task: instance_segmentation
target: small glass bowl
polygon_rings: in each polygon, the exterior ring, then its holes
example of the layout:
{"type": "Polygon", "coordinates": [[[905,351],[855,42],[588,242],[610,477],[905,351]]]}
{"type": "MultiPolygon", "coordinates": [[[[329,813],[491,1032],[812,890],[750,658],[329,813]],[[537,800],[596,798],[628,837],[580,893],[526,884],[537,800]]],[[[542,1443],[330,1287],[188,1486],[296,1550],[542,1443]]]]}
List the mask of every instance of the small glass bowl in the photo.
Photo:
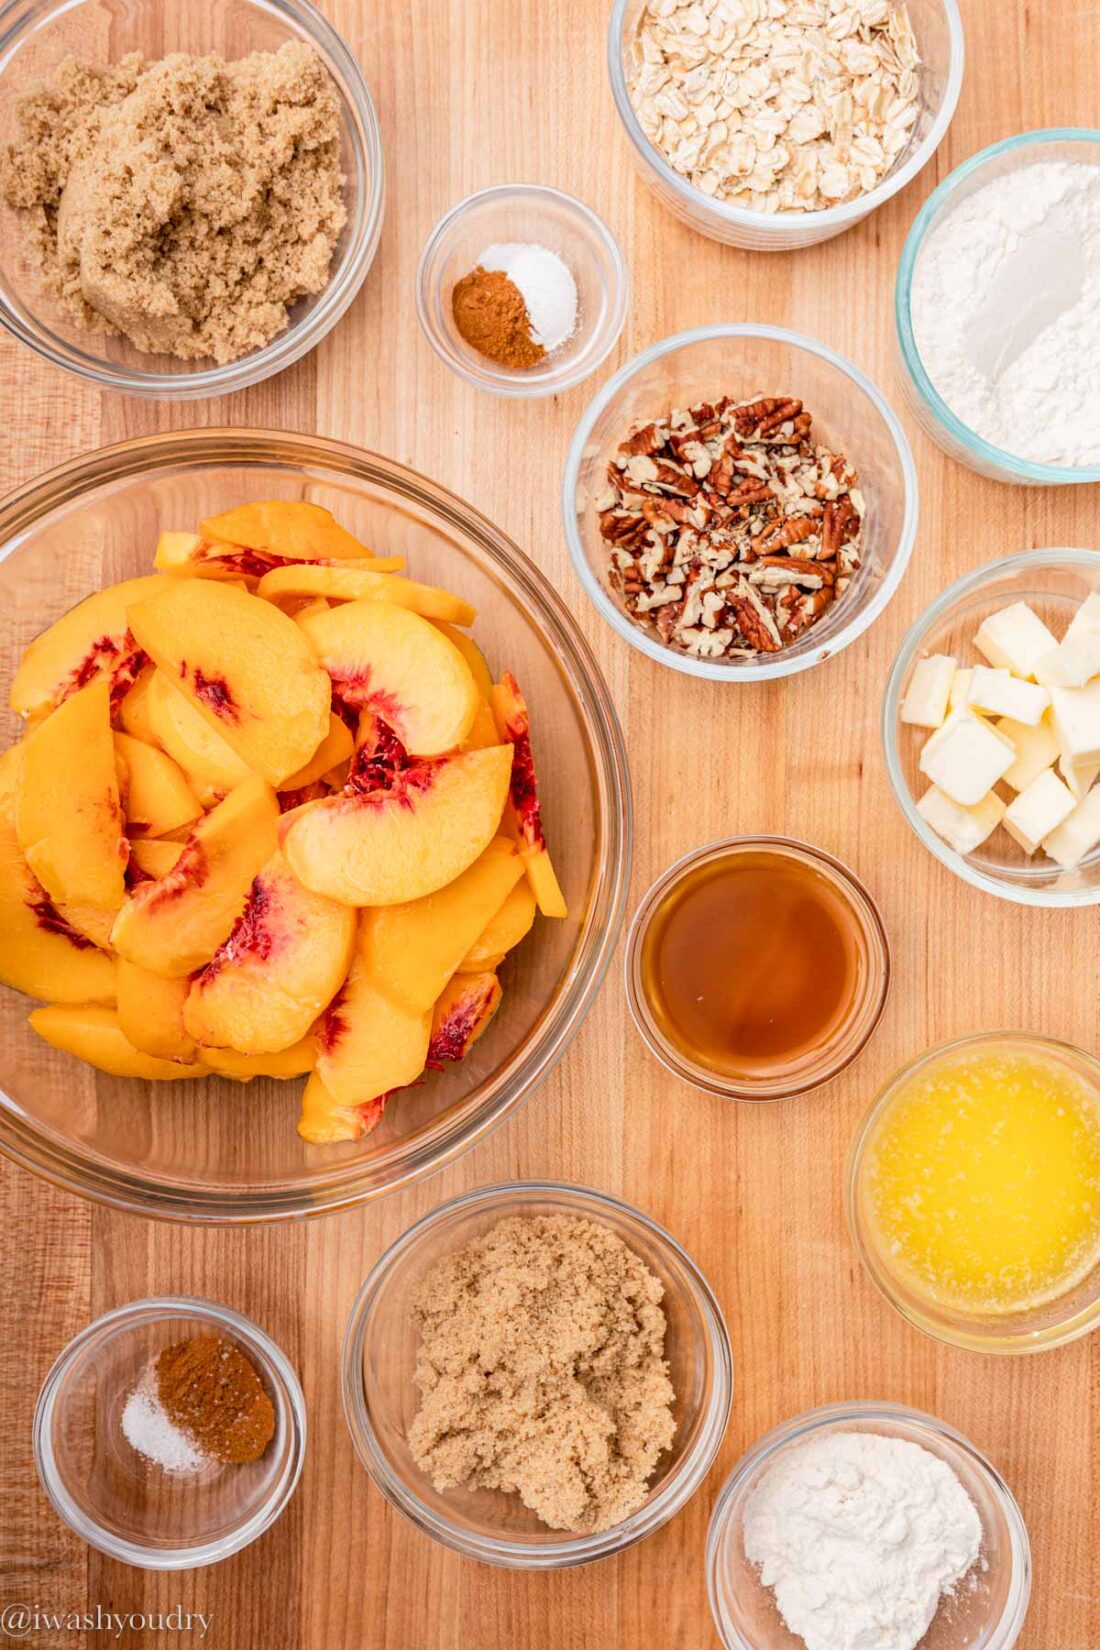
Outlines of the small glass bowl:
{"type": "Polygon", "coordinates": [[[41,1389],[34,1418],[34,1454],[39,1477],[58,1515],[81,1539],[115,1559],[146,1570],[175,1571],[213,1564],[250,1545],[279,1517],[294,1493],[303,1465],[307,1415],[298,1376],[278,1346],[250,1319],[222,1305],[195,1298],[153,1298],[116,1308],[82,1330],[58,1356],[41,1389]],[[120,1429],[123,1406],[148,1364],[167,1345],[197,1334],[220,1335],[249,1357],[257,1369],[275,1409],[276,1431],[260,1460],[244,1465],[212,1465],[191,1478],[170,1474],[137,1454],[120,1429]]]}
{"type": "Polygon", "coordinates": [[[1031,1586],[1031,1559],[1026,1525],[1011,1491],[991,1462],[968,1440],[940,1419],[903,1406],[878,1402],[852,1402],[821,1407],[796,1416],[764,1435],[742,1458],[722,1488],[711,1519],[707,1545],[707,1581],[712,1612],[724,1650],[804,1650],[803,1642],[783,1624],[771,1589],[762,1584],[758,1570],[744,1555],[743,1521],[746,1504],[762,1475],[784,1454],[811,1436],[832,1432],[869,1432],[913,1442],[947,1463],[961,1481],[981,1519],[983,1535],[978,1563],[949,1599],[943,1601],[919,1650],[1009,1650],[1019,1637],[1027,1611],[1031,1586]]]}
{"type": "Polygon", "coordinates": [[[1100,846],[1095,849],[1072,871],[1066,871],[1040,853],[1033,859],[1000,827],[977,850],[963,857],[928,825],[915,806],[930,784],[918,768],[921,749],[932,731],[900,722],[900,710],[915,663],[933,653],[953,655],[962,667],[985,662],[973,645],[973,636],[988,615],[1016,601],[1027,600],[1059,637],[1078,604],[1100,587],[1100,552],[1071,548],[1041,548],[1012,555],[977,568],[944,590],[907,630],[888,678],[882,705],[882,737],[890,783],[907,822],[928,850],[945,866],[971,886],[1019,904],[1044,907],[1080,907],[1100,902],[1100,846]]]}
{"type": "Polygon", "coordinates": [[[964,1037],[932,1048],[900,1070],[879,1094],[857,1132],[850,1151],[847,1172],[847,1218],[851,1237],[867,1274],[892,1306],[908,1321],[933,1338],[970,1351],[1013,1355],[1043,1352],[1082,1337],[1100,1325],[1100,1262],[1071,1290],[1044,1305],[1010,1315],[982,1315],[967,1313],[930,1301],[898,1275],[883,1252],[866,1205],[865,1166],[879,1130],[898,1093],[919,1073],[964,1049],[1005,1047],[1056,1061],[1100,1091],[1100,1059],[1086,1051],[1055,1039],[1015,1032],[995,1032],[964,1037]]]}
{"type": "Polygon", "coordinates": [[[828,1083],[854,1062],[873,1034],[885,1008],[891,980],[891,961],[888,937],[875,901],[849,868],[824,851],[794,839],[774,836],[729,838],[692,851],[669,868],[650,888],[634,915],[627,941],[624,969],[628,1005],[636,1027],[652,1053],[676,1077],[710,1093],[734,1100],[769,1101],[796,1097],[828,1083]],[[793,860],[813,869],[850,906],[859,928],[860,972],[850,1014],[822,1049],[781,1073],[770,1076],[732,1076],[696,1063],[668,1037],[651,1005],[645,988],[643,962],[646,934],[674,887],[703,866],[735,856],[763,851],[793,860]]]}
{"type": "Polygon", "coordinates": [[[723,1438],[732,1401],[732,1352],[721,1310],[706,1280],[673,1238],[644,1214],[607,1195],[577,1186],[534,1181],[506,1183],[468,1193],[435,1209],[409,1229],[379,1260],[357,1297],[346,1329],[342,1357],[342,1383],[345,1417],[358,1455],[384,1496],[421,1531],[467,1557],[513,1569],[545,1571],[579,1565],[623,1551],[661,1527],[685,1505],[705,1478],[723,1438]],[[671,1450],[661,1458],[645,1503],[625,1521],[600,1534],[577,1536],[549,1529],[513,1495],[484,1490],[437,1491],[412,1459],[406,1435],[420,1405],[413,1379],[418,1340],[409,1315],[410,1296],[417,1283],[439,1258],[481,1235],[506,1216],[581,1215],[612,1229],[663,1283],[668,1327],[666,1354],[676,1395],[676,1436],[671,1450]]]}
{"type": "Polygon", "coordinates": [[[964,44],[962,23],[956,0],[908,0],[908,9],[922,60],[920,110],[909,146],[893,169],[876,188],[842,205],[818,211],[769,213],[748,210],[709,197],[671,167],[642,131],[627,89],[627,61],[631,43],[648,0],[614,0],[607,40],[608,68],[616,111],[631,143],[639,173],[664,206],[689,227],[725,244],[758,251],[790,251],[824,241],[855,225],[904,188],[930,160],[943,139],[955,111],[963,78],[964,44]]]}
{"type": "Polygon", "coordinates": [[[628,308],[630,274],[615,239],[603,221],[582,202],[558,190],[540,185],[500,185],[469,195],[446,213],[433,229],[421,253],[416,276],[417,313],[431,348],[464,380],[475,387],[503,397],[530,398],[558,394],[582,381],[605,359],[620,335],[628,308]],[[572,337],[529,370],[502,367],[471,347],[459,333],[451,311],[454,284],[474,268],[487,246],[504,242],[534,242],[558,254],[572,271],[578,291],[577,325],[572,337]]]}
{"type": "Polygon", "coordinates": [[[600,614],[625,641],[649,658],[680,672],[714,681],[749,682],[786,677],[819,664],[856,640],[882,612],[898,588],[914,546],[918,514],[918,484],[910,447],[898,419],[876,386],[852,363],[811,337],[780,328],[738,323],[701,328],[665,338],[627,363],[591,400],[573,436],[563,476],[562,509],[566,539],[578,577],[600,614]],[[665,644],[631,616],[609,582],[609,546],[601,536],[594,501],[604,489],[608,463],[633,426],[670,410],[722,395],[780,394],[797,395],[812,415],[818,440],[845,454],[857,468],[866,504],[862,566],[851,587],[816,624],[782,652],[734,662],[701,659],[665,644]]]}
{"type": "Polygon", "coordinates": [[[293,307],[289,326],[266,346],[225,365],[201,365],[139,350],[127,339],[81,330],[61,315],[26,258],[18,216],[0,203],[0,322],[21,342],[52,363],[100,387],[135,396],[180,401],[228,394],[277,374],[311,350],[340,320],[358,293],[375,255],[381,234],[385,189],[381,134],[370,92],[357,60],[333,27],[308,0],[220,0],[218,5],[198,6],[187,0],[63,0],[13,0],[4,10],[3,54],[0,58],[0,139],[14,137],[16,103],[35,83],[50,79],[66,56],[110,63],[135,50],[154,60],[176,51],[202,55],[216,52],[230,60],[257,51],[274,51],[290,39],[311,44],[335,82],[338,95],[347,220],[333,255],[328,285],[322,293],[301,300],[293,307]]]}
{"type": "Polygon", "coordinates": [[[951,458],[990,479],[1027,486],[1088,484],[1100,481],[1100,466],[1071,468],[1026,460],[986,441],[958,418],[933,384],[919,354],[912,325],[911,304],[912,281],[927,235],[985,184],[1043,160],[1100,165],[1100,131],[1074,128],[1054,128],[1018,134],[981,150],[949,174],[932,193],[913,222],[901,256],[895,287],[895,318],[900,380],[905,406],[929,438],[951,458]]]}

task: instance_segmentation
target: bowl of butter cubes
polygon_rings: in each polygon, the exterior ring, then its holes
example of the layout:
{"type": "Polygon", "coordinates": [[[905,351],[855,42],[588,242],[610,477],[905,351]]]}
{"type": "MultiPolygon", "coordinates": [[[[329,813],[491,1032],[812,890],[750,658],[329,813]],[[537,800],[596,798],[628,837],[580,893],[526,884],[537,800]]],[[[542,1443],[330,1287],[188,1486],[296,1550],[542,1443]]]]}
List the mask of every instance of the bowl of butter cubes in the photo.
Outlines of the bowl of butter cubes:
{"type": "Polygon", "coordinates": [[[886,686],[882,726],[888,772],[896,797],[912,829],[935,857],[970,885],[1017,903],[1040,906],[1081,906],[1100,902],[1100,553],[1083,549],[1043,548],[1012,555],[977,569],[946,589],[906,633],[886,686]]]}

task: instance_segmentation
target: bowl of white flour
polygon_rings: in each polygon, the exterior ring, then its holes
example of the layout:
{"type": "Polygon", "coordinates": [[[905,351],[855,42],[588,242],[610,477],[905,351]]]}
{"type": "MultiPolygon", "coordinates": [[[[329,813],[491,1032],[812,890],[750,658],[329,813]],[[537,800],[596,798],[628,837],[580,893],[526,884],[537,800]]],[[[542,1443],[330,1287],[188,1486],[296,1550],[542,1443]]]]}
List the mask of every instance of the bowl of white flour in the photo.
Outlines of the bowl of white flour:
{"type": "Polygon", "coordinates": [[[990,478],[1029,486],[1100,482],[1100,130],[1056,129],[1026,133],[985,148],[954,171],[932,194],[913,224],[899,266],[895,306],[904,388],[909,409],[928,435],[953,458],[990,478]]]}
{"type": "Polygon", "coordinates": [[[1009,1487],[977,1448],[944,1422],[922,1412],[887,1403],[855,1402],[814,1409],[776,1427],[743,1455],[719,1494],[710,1525],[707,1550],[708,1591],[716,1625],[725,1650],[918,1650],[1011,1650],[1022,1628],[1030,1594],[1030,1557],[1026,1527],[1009,1487]]]}

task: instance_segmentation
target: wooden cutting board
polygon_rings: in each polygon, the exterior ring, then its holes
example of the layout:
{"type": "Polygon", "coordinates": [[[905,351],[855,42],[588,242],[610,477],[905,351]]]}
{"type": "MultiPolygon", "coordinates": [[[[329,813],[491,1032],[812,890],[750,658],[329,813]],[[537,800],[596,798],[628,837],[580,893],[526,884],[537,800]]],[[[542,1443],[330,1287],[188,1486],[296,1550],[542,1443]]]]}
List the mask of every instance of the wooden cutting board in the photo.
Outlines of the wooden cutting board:
{"type": "MultiPolygon", "coordinates": [[[[936,1346],[898,1319],[863,1277],[842,1223],[842,1170],[849,1139],[873,1092],[901,1061],[953,1034],[1008,1025],[1098,1045],[1096,913],[1031,912],[979,896],[935,864],[910,835],[889,793],[876,731],[882,684],[902,630],[947,581],[991,557],[1033,545],[1100,545],[1096,490],[1024,491],[988,484],[948,462],[912,429],[922,488],[919,541],[900,593],[867,637],[817,672],[747,692],[676,678],[616,642],[580,592],[561,538],[557,493],[568,436],[599,379],[660,336],[693,325],[745,318],[799,327],[849,355],[898,401],[892,351],[892,280],[908,225],[935,183],[979,146],[1029,127],[1096,124],[1100,97],[1100,8],[1064,0],[964,0],[969,70],[955,121],[933,164],[892,203],[844,237],[790,256],[751,255],[719,247],[679,227],[640,183],[614,112],[603,63],[607,0],[325,0],[324,9],[364,64],[384,126],[389,196],[381,249],[358,302],[320,349],[283,376],[226,401],[170,406],[102,397],[0,337],[0,487],[103,444],[151,432],[218,423],[286,428],[343,438],[402,460],[467,497],[516,539],[564,594],[606,671],[632,755],[637,820],[631,910],[655,874],[690,847],[734,831],[789,831],[852,862],[879,898],[894,945],[895,988],[879,1033],[856,1067],[826,1092],[778,1107],[738,1108],[676,1084],[645,1053],[627,1017],[617,962],[569,1055],[518,1116],[445,1174],[369,1209],[280,1230],[201,1231],[102,1213],[4,1164],[0,1210],[8,1272],[0,1301],[0,1601],[56,1610],[166,1611],[176,1604],[213,1614],[209,1650],[344,1650],[668,1650],[718,1645],[705,1598],[703,1551],[709,1510],[725,1473],[757,1434],[796,1411],[830,1400],[873,1397],[907,1402],[941,1415],[987,1451],[1018,1495],[1032,1537],[1036,1590],[1020,1650],[1093,1650],[1100,1641],[1100,1589],[1092,1538],[1100,1513],[1100,1336],[1037,1359],[995,1361],[936,1346]],[[671,1228],[712,1280],[727,1315],[736,1361],[735,1412],[708,1484],[670,1526],[617,1561],[542,1578],[489,1570],[442,1551],[390,1511],[354,1459],[339,1409],[336,1354],[351,1299],[380,1251],[418,1216],[460,1190],[511,1176],[568,1178],[616,1192],[671,1228]],[[104,1561],[61,1527],[34,1478],[29,1432],[36,1391],[54,1355],[75,1331],[110,1306],[156,1291],[217,1296],[255,1315],[297,1359],[309,1404],[310,1442],[302,1484],[288,1513],[254,1548],[207,1572],[160,1578],[104,1561]],[[421,243],[439,215],[469,190],[505,180],[540,180],[578,194],[607,219],[629,258],[635,291],[625,335],[596,379],[553,402],[503,403],[468,390],[432,354],[415,321],[414,272],[421,243]]],[[[27,1640],[47,1648],[155,1641],[58,1631],[27,1640]]]]}

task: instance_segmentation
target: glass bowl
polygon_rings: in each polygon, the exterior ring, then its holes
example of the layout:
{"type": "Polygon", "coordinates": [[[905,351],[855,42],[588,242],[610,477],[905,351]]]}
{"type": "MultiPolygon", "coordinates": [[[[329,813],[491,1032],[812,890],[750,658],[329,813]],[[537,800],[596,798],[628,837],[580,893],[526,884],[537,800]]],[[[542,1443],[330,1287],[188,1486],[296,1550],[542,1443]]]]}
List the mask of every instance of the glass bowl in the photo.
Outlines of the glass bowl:
{"type": "Polygon", "coordinates": [[[671,167],[641,129],[627,90],[627,57],[647,0],[614,0],[607,40],[608,68],[615,107],[629,139],[640,174],[664,206],[689,227],[725,244],[756,251],[790,251],[826,240],[855,225],[906,186],[929,161],[943,139],[954,113],[962,83],[964,56],[963,26],[956,0],[908,0],[908,9],[922,60],[920,111],[910,143],[894,168],[876,188],[848,203],[819,211],[770,213],[747,210],[708,196],[671,167]]]}
{"type": "Polygon", "coordinates": [[[1100,552],[1070,548],[1041,548],[1012,555],[977,568],[945,589],[906,632],[888,678],[882,705],[882,736],[891,787],[906,819],[923,844],[945,866],[971,886],[1019,904],[1046,907],[1084,906],[1100,902],[1100,846],[1070,872],[1040,854],[1033,859],[1000,827],[973,853],[961,856],[925,822],[915,806],[929,784],[918,768],[920,754],[930,730],[901,723],[900,710],[915,663],[936,652],[955,656],[961,666],[985,662],[973,647],[973,636],[987,615],[1018,600],[1027,600],[1059,636],[1079,603],[1100,587],[1100,552]]]}
{"type": "Polygon", "coordinates": [[[928,198],[912,225],[901,256],[895,287],[895,319],[900,383],[906,408],[931,440],[950,457],[989,479],[1029,486],[1086,484],[1100,481],[1100,466],[1071,468],[1026,460],[990,443],[964,424],[941,396],[926,371],[917,348],[911,316],[911,290],[915,270],[928,234],[973,194],[991,181],[1041,160],[1100,164],[1100,131],[1074,128],[1058,128],[1021,133],[983,149],[950,173],[928,198]]]}
{"type": "Polygon", "coordinates": [[[910,447],[899,421],[877,387],[852,363],[809,336],[774,327],[741,323],[717,325],[673,335],[635,357],[598,391],[581,418],[568,451],[562,487],[562,511],[567,544],[581,582],[600,614],[624,640],[651,659],[683,673],[716,681],[747,682],[785,677],[816,666],[856,640],[887,606],[902,578],[914,544],[918,513],[918,484],[910,447]],[[847,456],[856,467],[867,506],[864,524],[863,564],[850,589],[819,622],[779,653],[736,662],[700,659],[663,643],[630,616],[608,580],[608,546],[601,537],[594,501],[604,488],[607,465],[632,426],[677,407],[726,394],[741,397],[782,392],[800,397],[813,415],[817,438],[847,456]]]}
{"type": "Polygon", "coordinates": [[[131,1303],[111,1311],[80,1332],[59,1355],[44,1382],[35,1411],[33,1443],[38,1475],[57,1514],[81,1539],[115,1559],[144,1569],[175,1571],[213,1564],[251,1544],[280,1516],[294,1492],[302,1469],[306,1438],[306,1410],[297,1374],[277,1345],[250,1319],[214,1302],[183,1298],[158,1298],[131,1303]],[[126,1439],[120,1423],[125,1402],[151,1360],[165,1347],[197,1334],[219,1335],[242,1351],[256,1367],[274,1407],[277,1430],[259,1461],[242,1465],[211,1464],[192,1477],[172,1475],[140,1456],[126,1439]]]}
{"type": "Polygon", "coordinates": [[[763,1474],[785,1453],[809,1437],[830,1432],[871,1432],[913,1442],[946,1462],[957,1475],[979,1513],[984,1533],[979,1559],[971,1575],[939,1609],[927,1634],[921,1639],[920,1650],[1009,1650],[1020,1634],[1028,1606],[1031,1583],[1030,1549],[1025,1523],[1011,1491],[993,1465],[968,1440],[940,1419],[900,1405],[875,1402],[855,1402],[825,1406],[799,1415],[768,1432],[742,1458],[722,1488],[711,1519],[706,1557],[709,1600],[724,1650],[804,1650],[803,1641],[785,1628],[772,1594],[743,1552],[743,1520],[746,1503],[763,1474]]]}
{"type": "Polygon", "coordinates": [[[1008,1047],[1011,1051],[1030,1052],[1055,1061],[1100,1091],[1100,1058],[1058,1040],[1015,1032],[997,1032],[961,1038],[931,1049],[899,1071],[879,1094],[857,1132],[850,1151],[847,1173],[847,1216],[850,1233],[866,1273],[893,1307],[912,1324],[936,1339],[967,1350],[997,1354],[1028,1354],[1049,1350],[1088,1334],[1100,1324],[1100,1262],[1076,1286],[1046,1304],[1009,1315],[967,1313],[930,1301],[897,1273],[883,1249],[867,1207],[865,1171],[870,1150],[897,1094],[913,1077],[939,1061],[966,1049],[1008,1047]]]}
{"type": "Polygon", "coordinates": [[[876,902],[850,869],[824,851],[794,839],[772,836],[729,838],[692,851],[669,868],[650,888],[635,914],[628,936],[624,968],[627,999],[633,1022],[652,1053],[676,1077],[706,1091],[729,1099],[752,1101],[778,1100],[799,1096],[830,1081],[853,1063],[876,1030],[888,997],[891,975],[890,945],[876,902]],[[696,1062],[669,1037],[646,989],[643,963],[646,937],[652,923],[678,885],[701,867],[740,855],[763,851],[799,862],[821,877],[852,911],[858,931],[858,977],[850,1011],[823,1047],[776,1074],[730,1076],[696,1062]]]}
{"type": "Polygon", "coordinates": [[[300,300],[293,308],[290,326],[267,345],[231,363],[202,365],[141,351],[124,338],[85,332],[60,315],[25,256],[17,214],[0,204],[0,323],[42,357],[103,389],[164,400],[200,399],[230,393],[280,372],[312,349],[340,319],[357,295],[378,248],[384,207],[384,169],[380,130],[371,96],[358,62],[339,35],[309,0],[224,0],[217,5],[194,5],[191,0],[162,0],[154,7],[141,0],[13,0],[4,10],[3,54],[0,58],[0,142],[15,136],[15,103],[35,83],[50,77],[69,54],[98,63],[111,62],[134,50],[156,59],[174,51],[236,58],[258,50],[275,50],[288,40],[304,41],[314,48],[334,80],[339,95],[347,220],[333,257],[329,284],[323,293],[300,300]]]}
{"type": "Polygon", "coordinates": [[[430,1212],[392,1245],[370,1273],[353,1307],[343,1343],[342,1379],[345,1416],[359,1457],[384,1496],[421,1531],[468,1557],[514,1569],[551,1570],[585,1563],[622,1551],[661,1527],[687,1503],[708,1472],[725,1432],[732,1398],[732,1354],[721,1310],[705,1279],[673,1238],[646,1215],[605,1194],[575,1186],[538,1182],[513,1182],[470,1192],[430,1212]],[[409,1317],[410,1294],[426,1271],[443,1255],[481,1235],[505,1216],[572,1213],[600,1222],[621,1238],[664,1283],[668,1330],[666,1352],[677,1397],[675,1442],[659,1463],[648,1498],[630,1518],[600,1534],[577,1536],[549,1529],[514,1496],[488,1490],[437,1491],[412,1459],[406,1433],[420,1406],[413,1378],[418,1339],[409,1317]]]}
{"type": "Polygon", "coordinates": [[[611,956],[622,919],[631,840],[629,780],[620,731],[605,684],[563,601],[516,546],[462,500],[400,465],[339,443],[302,436],[233,429],[196,431],[133,441],[66,463],[0,501],[0,605],[8,616],[0,684],[4,704],[20,651],[35,634],[93,589],[149,569],[156,535],[247,500],[302,497],[329,507],[349,530],[377,549],[405,554],[413,577],[456,589],[480,610],[474,632],[495,670],[515,664],[531,710],[547,832],[571,913],[567,921],[544,921],[503,967],[504,999],[491,1027],[464,1061],[407,1092],[365,1140],[307,1148],[295,1133],[301,1083],[256,1079],[247,1089],[223,1079],[155,1084],[111,1078],[47,1047],[26,1025],[28,999],[0,990],[0,1151],[64,1187],[132,1211],[196,1221],[265,1221],[358,1204],[421,1178],[451,1162],[511,1113],[555,1064],[583,1019],[611,956]]]}
{"type": "Polygon", "coordinates": [[[536,184],[494,186],[466,197],[447,212],[432,230],[420,256],[416,277],[417,315],[433,350],[468,384],[502,397],[529,398],[558,394],[585,379],[612,350],[624,325],[629,299],[629,273],[620,249],[604,222],[580,201],[556,189],[536,184]],[[494,243],[533,242],[557,253],[573,273],[578,295],[577,323],[573,336],[529,370],[499,366],[468,344],[455,327],[451,298],[455,283],[477,266],[480,255],[494,243]]]}

